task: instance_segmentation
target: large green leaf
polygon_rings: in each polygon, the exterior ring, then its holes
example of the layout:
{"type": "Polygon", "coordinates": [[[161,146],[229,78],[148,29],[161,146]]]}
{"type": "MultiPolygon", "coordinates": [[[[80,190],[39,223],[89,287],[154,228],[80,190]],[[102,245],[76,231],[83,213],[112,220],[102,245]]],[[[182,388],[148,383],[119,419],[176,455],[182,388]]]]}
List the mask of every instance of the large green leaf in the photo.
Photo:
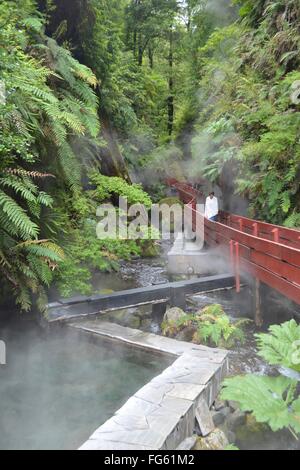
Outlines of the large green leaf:
{"type": "Polygon", "coordinates": [[[297,382],[291,379],[282,376],[274,377],[268,377],[253,375],[247,375],[245,376],[239,376],[227,379],[224,383],[224,388],[221,394],[222,399],[234,400],[239,403],[241,410],[245,411],[252,412],[258,422],[268,423],[273,431],[290,427],[296,432],[300,432],[300,399],[293,402],[295,389],[297,382]]]}

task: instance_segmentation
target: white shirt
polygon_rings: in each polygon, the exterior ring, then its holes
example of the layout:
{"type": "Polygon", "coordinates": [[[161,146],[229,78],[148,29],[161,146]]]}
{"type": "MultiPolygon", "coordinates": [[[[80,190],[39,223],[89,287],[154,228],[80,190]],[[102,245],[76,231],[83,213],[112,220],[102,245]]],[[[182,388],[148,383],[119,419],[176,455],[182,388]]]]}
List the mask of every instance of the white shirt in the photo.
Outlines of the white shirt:
{"type": "Polygon", "coordinates": [[[209,219],[217,215],[219,211],[219,206],[217,197],[214,196],[213,198],[207,197],[205,207],[205,217],[209,219]]]}

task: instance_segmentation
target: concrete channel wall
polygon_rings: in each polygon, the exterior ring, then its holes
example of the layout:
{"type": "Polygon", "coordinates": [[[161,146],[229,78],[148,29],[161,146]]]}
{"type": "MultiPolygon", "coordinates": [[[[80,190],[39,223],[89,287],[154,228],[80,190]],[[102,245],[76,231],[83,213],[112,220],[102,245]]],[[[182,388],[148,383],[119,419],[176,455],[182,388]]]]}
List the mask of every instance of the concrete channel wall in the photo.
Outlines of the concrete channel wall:
{"type": "Polygon", "coordinates": [[[47,311],[47,321],[50,323],[69,321],[73,319],[84,318],[101,314],[103,312],[116,309],[127,308],[134,306],[140,305],[160,303],[167,303],[172,306],[176,306],[185,309],[186,296],[206,292],[211,290],[229,288],[234,286],[234,277],[229,273],[176,282],[167,283],[160,285],[133,289],[102,295],[95,295],[88,297],[77,297],[70,299],[61,299],[60,301],[48,304],[47,311]]]}
{"type": "Polygon", "coordinates": [[[109,420],[96,430],[88,440],[81,446],[80,450],[175,450],[183,440],[193,434],[196,410],[200,401],[204,399],[208,406],[212,405],[219,391],[221,383],[227,372],[228,363],[227,352],[219,349],[214,349],[179,341],[101,321],[96,320],[69,324],[69,326],[98,338],[107,339],[157,353],[170,355],[174,357],[174,363],[133,395],[109,420]]]}

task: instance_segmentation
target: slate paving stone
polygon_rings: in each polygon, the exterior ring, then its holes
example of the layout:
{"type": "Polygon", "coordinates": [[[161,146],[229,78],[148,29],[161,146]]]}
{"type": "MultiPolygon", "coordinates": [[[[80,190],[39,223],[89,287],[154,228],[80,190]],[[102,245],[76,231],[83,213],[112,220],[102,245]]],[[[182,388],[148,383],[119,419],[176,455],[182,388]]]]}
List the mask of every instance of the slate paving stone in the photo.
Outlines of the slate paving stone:
{"type": "Polygon", "coordinates": [[[101,337],[109,338],[147,349],[169,354],[174,357],[174,363],[162,373],[136,392],[114,416],[101,426],[80,449],[85,450],[116,450],[149,449],[156,450],[160,449],[173,450],[191,434],[196,413],[202,435],[207,435],[214,426],[207,402],[211,403],[215,400],[220,387],[221,380],[226,371],[227,355],[226,351],[199,346],[189,343],[182,342],[114,324],[98,320],[94,321],[85,321],[70,325],[76,328],[101,337]]]}
{"type": "Polygon", "coordinates": [[[196,419],[200,429],[201,435],[205,437],[206,436],[212,432],[215,428],[215,426],[208,406],[206,401],[203,399],[201,399],[196,410],[196,419]]]}

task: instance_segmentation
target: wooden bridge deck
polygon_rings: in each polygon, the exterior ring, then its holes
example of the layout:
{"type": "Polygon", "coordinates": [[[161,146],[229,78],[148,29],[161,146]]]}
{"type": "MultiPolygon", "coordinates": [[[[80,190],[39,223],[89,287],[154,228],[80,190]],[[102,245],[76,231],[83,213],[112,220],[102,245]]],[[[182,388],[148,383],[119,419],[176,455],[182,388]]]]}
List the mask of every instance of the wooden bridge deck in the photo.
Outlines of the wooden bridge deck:
{"type": "MultiPolygon", "coordinates": [[[[220,212],[219,222],[213,222],[205,218],[204,222],[205,242],[212,247],[219,247],[223,254],[229,258],[236,273],[240,271],[248,273],[298,304],[300,304],[300,231],[271,224],[224,212],[220,212]]],[[[181,183],[174,180],[168,180],[169,185],[177,189],[180,198],[187,206],[190,213],[190,221],[195,231],[196,216],[202,216],[197,210],[196,205],[199,198],[203,199],[203,194],[185,183],[181,183]]]]}

